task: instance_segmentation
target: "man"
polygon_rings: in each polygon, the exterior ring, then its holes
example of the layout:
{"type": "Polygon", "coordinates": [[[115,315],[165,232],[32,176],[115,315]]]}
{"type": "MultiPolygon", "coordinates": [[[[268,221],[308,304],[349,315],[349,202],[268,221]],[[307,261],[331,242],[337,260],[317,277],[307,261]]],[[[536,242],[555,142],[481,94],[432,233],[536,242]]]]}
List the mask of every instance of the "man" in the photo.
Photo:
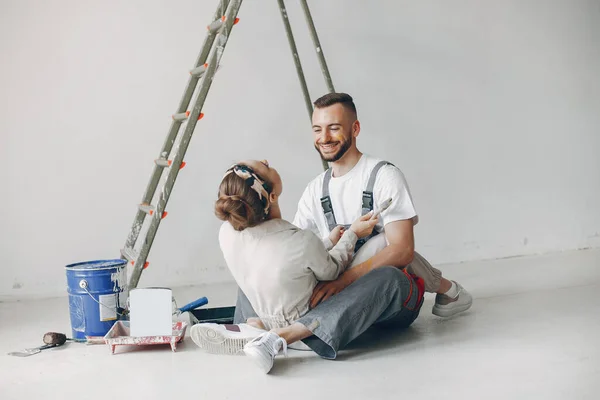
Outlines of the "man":
{"type": "Polygon", "coordinates": [[[309,229],[325,239],[337,225],[348,224],[385,200],[391,198],[391,204],[381,215],[376,231],[380,232],[367,241],[362,248],[358,248],[352,266],[334,281],[321,283],[315,288],[311,301],[312,307],[336,294],[370,271],[386,265],[404,269],[424,279],[426,292],[438,293],[432,311],[437,316],[448,317],[467,310],[472,305],[472,297],[460,284],[443,278],[441,272],[433,267],[414,250],[414,239],[413,228],[418,219],[407,183],[401,171],[393,165],[363,154],[358,150],[356,141],[361,129],[352,97],[344,93],[329,93],[316,100],[312,119],[314,136],[314,146],[324,160],[330,163],[331,168],[311,181],[303,193],[293,224],[303,229],[309,229]]]}

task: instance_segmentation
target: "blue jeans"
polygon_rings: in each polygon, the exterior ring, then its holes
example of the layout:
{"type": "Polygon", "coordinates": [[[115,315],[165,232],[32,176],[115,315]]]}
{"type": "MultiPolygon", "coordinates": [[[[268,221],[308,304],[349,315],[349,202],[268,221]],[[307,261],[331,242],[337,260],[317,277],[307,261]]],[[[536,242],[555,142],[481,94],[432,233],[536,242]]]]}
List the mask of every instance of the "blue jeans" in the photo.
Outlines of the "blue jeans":
{"type": "MultiPolygon", "coordinates": [[[[338,351],[375,324],[398,329],[409,327],[418,316],[423,297],[414,281],[401,270],[394,267],[381,267],[370,272],[357,280],[342,291],[323,302],[296,321],[310,330],[314,334],[302,341],[320,356],[327,359],[335,359],[338,351]]],[[[249,318],[258,317],[243,292],[239,289],[234,319],[234,323],[243,323],[249,318]]]]}

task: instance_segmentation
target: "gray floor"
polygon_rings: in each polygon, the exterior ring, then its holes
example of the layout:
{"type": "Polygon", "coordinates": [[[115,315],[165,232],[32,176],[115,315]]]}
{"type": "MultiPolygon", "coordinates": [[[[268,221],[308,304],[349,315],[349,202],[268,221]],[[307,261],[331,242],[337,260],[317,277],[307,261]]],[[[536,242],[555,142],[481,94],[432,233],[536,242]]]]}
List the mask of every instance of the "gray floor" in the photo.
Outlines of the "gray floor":
{"type": "MultiPolygon", "coordinates": [[[[215,356],[201,353],[188,337],[174,354],[166,347],[118,350],[113,356],[106,345],[89,346],[73,344],[26,358],[9,357],[6,352],[36,345],[45,331],[67,331],[69,327],[67,302],[65,298],[26,302],[0,303],[0,399],[143,399],[195,398],[200,399],[241,399],[249,396],[268,399],[599,399],[600,393],[600,249],[536,257],[521,258],[443,266],[445,275],[462,283],[475,297],[474,307],[463,315],[445,320],[435,317],[430,313],[432,298],[428,297],[419,318],[411,328],[403,332],[386,333],[370,331],[358,340],[335,361],[322,360],[312,353],[291,351],[289,358],[278,359],[271,375],[260,374],[243,356],[215,356]]],[[[229,304],[235,295],[231,284],[206,288],[182,288],[175,295],[181,303],[203,294],[207,294],[213,306],[229,304]]]]}

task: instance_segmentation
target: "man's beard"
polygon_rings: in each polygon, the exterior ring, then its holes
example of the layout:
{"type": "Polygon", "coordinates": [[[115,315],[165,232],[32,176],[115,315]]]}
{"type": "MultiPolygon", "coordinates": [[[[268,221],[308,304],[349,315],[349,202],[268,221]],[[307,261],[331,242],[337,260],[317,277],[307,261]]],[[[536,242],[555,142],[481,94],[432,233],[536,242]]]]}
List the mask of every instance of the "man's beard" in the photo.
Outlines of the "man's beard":
{"type": "Polygon", "coordinates": [[[336,153],[331,155],[327,155],[327,156],[322,153],[320,148],[318,144],[315,144],[315,148],[320,155],[322,159],[323,160],[327,162],[335,162],[341,159],[345,154],[351,146],[352,141],[350,140],[345,140],[340,142],[341,147],[340,148],[336,153]]]}

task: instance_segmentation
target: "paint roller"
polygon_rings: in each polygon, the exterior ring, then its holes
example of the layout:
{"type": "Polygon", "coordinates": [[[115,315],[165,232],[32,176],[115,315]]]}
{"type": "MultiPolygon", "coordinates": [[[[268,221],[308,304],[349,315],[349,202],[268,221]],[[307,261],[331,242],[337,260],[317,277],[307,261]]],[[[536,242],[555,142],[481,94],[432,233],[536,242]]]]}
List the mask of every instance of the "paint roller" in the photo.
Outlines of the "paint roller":
{"type": "Polygon", "coordinates": [[[53,345],[60,346],[66,343],[66,341],[71,341],[75,342],[84,343],[88,340],[84,339],[80,339],[68,338],[65,334],[61,333],[53,332],[49,332],[43,335],[43,342],[48,345],[53,345]]]}
{"type": "Polygon", "coordinates": [[[43,350],[61,346],[65,344],[67,341],[82,342],[87,342],[87,339],[78,339],[68,338],[65,334],[61,333],[53,332],[47,332],[43,337],[44,345],[34,348],[29,348],[18,351],[8,353],[8,355],[21,357],[25,357],[40,353],[43,350]]]}

